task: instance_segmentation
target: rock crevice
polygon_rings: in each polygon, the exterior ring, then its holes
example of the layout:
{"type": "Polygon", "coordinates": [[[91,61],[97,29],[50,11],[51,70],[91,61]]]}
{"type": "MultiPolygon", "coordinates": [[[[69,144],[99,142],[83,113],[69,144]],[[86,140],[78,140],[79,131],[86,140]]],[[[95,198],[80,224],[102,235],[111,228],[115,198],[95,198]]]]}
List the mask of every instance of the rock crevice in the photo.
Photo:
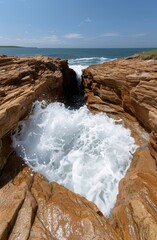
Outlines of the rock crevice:
{"type": "Polygon", "coordinates": [[[157,238],[157,189],[156,185],[157,179],[157,101],[156,97],[157,93],[156,83],[157,79],[156,66],[156,61],[152,60],[139,60],[137,57],[117,60],[107,63],[92,66],[84,70],[83,74],[86,98],[88,107],[94,112],[99,111],[103,111],[116,118],[122,118],[125,126],[130,128],[137,144],[139,147],[136,152],[125,177],[121,181],[119,185],[119,191],[116,204],[109,218],[105,218],[94,204],[54,182],[50,183],[39,174],[33,172],[13,151],[10,146],[11,141],[8,134],[14,129],[20,119],[24,118],[29,113],[33,101],[37,99],[44,99],[53,101],[62,97],[65,89],[65,93],[70,85],[76,86],[73,81],[75,74],[68,66],[66,60],[57,59],[45,57],[16,57],[0,56],[0,160],[0,240],[18,240],[53,239],[57,240],[72,239],[91,240],[89,239],[101,240],[153,240],[157,238]],[[148,131],[152,132],[149,140],[147,131],[140,126],[138,120],[148,131]]]}

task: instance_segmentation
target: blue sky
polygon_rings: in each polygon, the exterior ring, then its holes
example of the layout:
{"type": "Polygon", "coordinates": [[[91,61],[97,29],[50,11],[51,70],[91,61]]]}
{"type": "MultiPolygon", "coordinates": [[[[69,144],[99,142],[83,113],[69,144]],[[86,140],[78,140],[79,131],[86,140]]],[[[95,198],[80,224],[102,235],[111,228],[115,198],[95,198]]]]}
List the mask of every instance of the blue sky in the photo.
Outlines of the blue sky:
{"type": "Polygon", "coordinates": [[[157,47],[157,0],[0,0],[0,45],[18,45],[25,46],[48,47],[107,47],[157,47]]]}

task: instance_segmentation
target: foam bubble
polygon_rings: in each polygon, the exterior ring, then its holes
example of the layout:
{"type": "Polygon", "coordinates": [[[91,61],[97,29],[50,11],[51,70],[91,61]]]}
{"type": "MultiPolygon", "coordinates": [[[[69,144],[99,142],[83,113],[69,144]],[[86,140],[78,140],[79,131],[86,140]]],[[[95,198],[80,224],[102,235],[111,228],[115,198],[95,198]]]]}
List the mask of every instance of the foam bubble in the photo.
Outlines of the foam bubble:
{"type": "Polygon", "coordinates": [[[33,112],[29,119],[20,123],[20,128],[17,128],[15,133],[12,137],[13,142],[13,146],[19,156],[21,156],[32,169],[41,173],[50,181],[55,181],[80,194],[89,200],[94,201],[102,212],[107,216],[113,208],[118,190],[118,182],[124,175],[130,163],[131,159],[136,147],[134,143],[134,139],[130,136],[130,131],[117,123],[112,119],[101,113],[94,115],[84,106],[77,110],[73,110],[67,109],[62,103],[52,103],[46,106],[44,102],[35,102],[33,112]]]}

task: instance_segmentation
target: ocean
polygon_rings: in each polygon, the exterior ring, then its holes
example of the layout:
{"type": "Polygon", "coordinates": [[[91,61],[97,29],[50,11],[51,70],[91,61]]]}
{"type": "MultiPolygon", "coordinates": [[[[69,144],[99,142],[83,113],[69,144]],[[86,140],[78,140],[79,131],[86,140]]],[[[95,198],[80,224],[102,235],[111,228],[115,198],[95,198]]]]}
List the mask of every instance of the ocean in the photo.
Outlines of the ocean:
{"type": "Polygon", "coordinates": [[[52,57],[67,59],[70,67],[74,69],[78,76],[79,78],[82,73],[82,70],[90,65],[95,64],[102,63],[108,61],[110,61],[114,59],[119,58],[130,56],[136,53],[137,53],[150,50],[152,48],[0,48],[0,54],[2,54],[14,56],[35,56],[42,55],[52,57]]]}
{"type": "MultiPolygon", "coordinates": [[[[45,176],[49,181],[55,181],[64,186],[94,202],[100,210],[108,217],[115,203],[118,190],[118,184],[125,174],[131,162],[132,156],[136,149],[135,141],[132,137],[129,129],[125,129],[122,124],[118,123],[113,119],[109,118],[105,113],[101,113],[94,115],[88,110],[85,104],[78,108],[71,108],[64,104],[59,102],[49,103],[36,101],[33,105],[31,116],[28,120],[22,120],[12,136],[12,145],[16,152],[35,172],[39,172],[45,176]]],[[[76,71],[79,82],[82,69],[92,64],[110,61],[116,58],[129,56],[135,53],[147,50],[148,49],[49,49],[27,48],[17,48],[15,49],[0,49],[0,53],[19,56],[44,55],[68,59],[69,65],[76,71]]]]}
{"type": "Polygon", "coordinates": [[[30,56],[45,55],[45,56],[61,58],[67,59],[72,63],[80,63],[84,65],[88,65],[98,63],[108,59],[108,60],[117,58],[126,57],[132,55],[136,53],[146,51],[151,49],[149,48],[0,48],[0,54],[3,54],[15,56],[30,56]]]}

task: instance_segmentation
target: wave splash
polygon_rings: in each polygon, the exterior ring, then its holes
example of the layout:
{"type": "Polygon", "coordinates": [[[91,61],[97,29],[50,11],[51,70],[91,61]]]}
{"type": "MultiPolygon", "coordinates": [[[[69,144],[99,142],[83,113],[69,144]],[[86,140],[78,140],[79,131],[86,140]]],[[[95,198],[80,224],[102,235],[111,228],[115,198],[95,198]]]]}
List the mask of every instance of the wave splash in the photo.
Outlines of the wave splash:
{"type": "Polygon", "coordinates": [[[65,108],[64,104],[58,103],[52,103],[46,106],[45,102],[36,102],[34,105],[32,114],[27,121],[22,121],[12,137],[13,142],[13,146],[19,156],[21,156],[25,161],[33,170],[41,173],[50,181],[55,181],[61,184],[79,194],[96,203],[99,209],[107,216],[108,216],[115,203],[118,190],[118,182],[124,175],[130,163],[133,154],[136,148],[134,140],[130,135],[130,131],[117,123],[112,119],[101,113],[96,115],[91,114],[85,105],[78,110],[72,110],[65,108]]]}
{"type": "Polygon", "coordinates": [[[78,81],[80,81],[81,80],[82,70],[88,67],[89,65],[101,63],[113,60],[113,59],[102,57],[88,57],[84,58],[80,58],[70,59],[68,61],[69,63],[69,67],[73,69],[76,72],[78,81]]]}

